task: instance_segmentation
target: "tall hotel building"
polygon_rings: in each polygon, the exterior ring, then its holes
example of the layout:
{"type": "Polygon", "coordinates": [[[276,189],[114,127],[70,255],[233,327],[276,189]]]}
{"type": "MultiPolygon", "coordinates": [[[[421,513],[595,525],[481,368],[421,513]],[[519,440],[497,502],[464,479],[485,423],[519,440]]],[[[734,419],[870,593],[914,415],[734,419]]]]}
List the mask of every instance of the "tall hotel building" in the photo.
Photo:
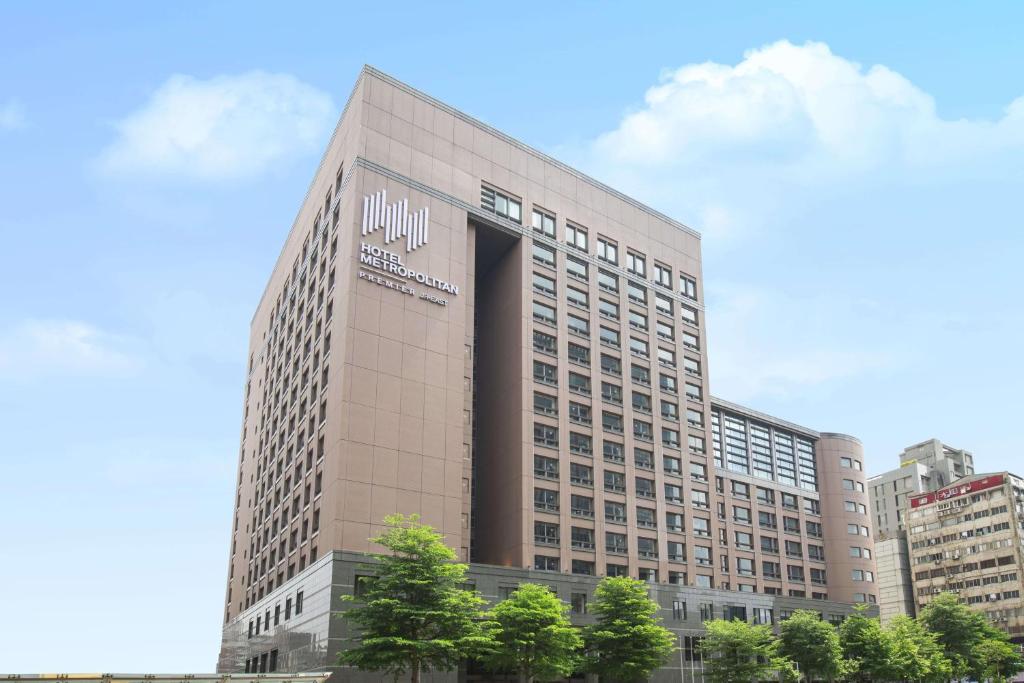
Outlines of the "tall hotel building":
{"type": "MultiPolygon", "coordinates": [[[[334,671],[337,679],[375,681],[380,677],[334,666],[350,633],[339,613],[386,514],[416,513],[439,530],[470,566],[473,584],[487,599],[498,600],[526,580],[551,584],[582,624],[600,576],[625,575],[646,579],[682,649],[653,680],[700,679],[702,666],[695,646],[704,619],[725,616],[773,624],[797,608],[810,608],[837,622],[858,602],[875,603],[873,544],[861,444],[850,436],[812,431],[712,397],[709,391],[699,233],[369,67],[363,69],[252,319],[220,662],[220,671],[334,671]]],[[[432,680],[476,680],[473,671],[436,675],[432,680]]]]}

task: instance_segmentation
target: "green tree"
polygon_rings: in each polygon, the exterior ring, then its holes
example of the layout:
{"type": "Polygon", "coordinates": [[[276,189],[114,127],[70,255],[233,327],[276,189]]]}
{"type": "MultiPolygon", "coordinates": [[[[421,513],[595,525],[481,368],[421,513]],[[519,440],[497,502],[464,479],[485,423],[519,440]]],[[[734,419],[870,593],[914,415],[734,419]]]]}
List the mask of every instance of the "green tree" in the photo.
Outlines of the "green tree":
{"type": "Polygon", "coordinates": [[[849,663],[848,677],[852,680],[861,681],[890,680],[890,668],[892,654],[891,639],[882,628],[878,619],[866,616],[866,606],[862,605],[840,625],[838,632],[843,656],[849,663]]]}
{"type": "Polygon", "coordinates": [[[732,621],[722,620],[709,620],[704,623],[706,633],[700,645],[704,658],[704,674],[714,683],[748,683],[753,680],[766,680],[780,675],[787,680],[798,678],[791,662],[779,654],[779,642],[768,625],[753,625],[737,619],[732,621]]]}
{"type": "Polygon", "coordinates": [[[809,683],[816,677],[831,680],[844,676],[850,667],[844,658],[839,636],[835,628],[821,619],[817,612],[808,610],[796,610],[790,618],[782,622],[780,629],[780,653],[798,665],[800,672],[809,683]]]}
{"type": "Polygon", "coordinates": [[[918,617],[921,624],[928,630],[936,634],[937,638],[952,666],[954,678],[962,678],[968,676],[980,680],[983,676],[984,665],[978,653],[978,647],[985,639],[1006,640],[1005,634],[991,626],[983,614],[970,610],[967,606],[961,603],[954,593],[945,592],[937,595],[927,604],[918,617]]]}
{"type": "Polygon", "coordinates": [[[986,638],[976,646],[975,653],[979,661],[981,674],[978,680],[987,680],[997,683],[1002,683],[1024,669],[1024,663],[1016,647],[1004,638],[986,638]]]}
{"type": "Polygon", "coordinates": [[[919,622],[903,615],[894,618],[885,631],[888,647],[889,662],[887,680],[898,680],[921,681],[936,683],[949,680],[952,674],[952,667],[937,639],[937,635],[929,631],[919,622]]]}
{"type": "Polygon", "coordinates": [[[385,518],[386,531],[372,540],[389,552],[373,555],[377,562],[369,569],[376,575],[373,580],[365,582],[362,595],[342,598],[359,604],[342,614],[359,627],[354,647],[341,653],[339,662],[365,670],[385,672],[396,677],[410,672],[412,683],[419,683],[421,671],[453,669],[464,659],[481,655],[491,647],[493,625],[482,618],[483,599],[475,592],[462,589],[467,566],[455,562],[456,554],[430,526],[419,523],[418,516],[391,515],[385,518]]]}
{"type": "Polygon", "coordinates": [[[660,607],[648,596],[646,583],[627,577],[607,577],[598,585],[591,611],[597,615],[597,622],[584,630],[588,670],[612,681],[629,682],[647,679],[650,674],[665,662],[674,650],[675,638],[671,632],[659,625],[660,619],[655,616],[660,607]]]}
{"type": "Polygon", "coordinates": [[[579,663],[579,652],[584,642],[568,618],[568,605],[559,599],[547,586],[527,583],[521,585],[512,595],[494,607],[492,616],[498,627],[493,651],[486,657],[487,664],[497,671],[515,671],[522,683],[563,679],[571,674],[579,663]]]}

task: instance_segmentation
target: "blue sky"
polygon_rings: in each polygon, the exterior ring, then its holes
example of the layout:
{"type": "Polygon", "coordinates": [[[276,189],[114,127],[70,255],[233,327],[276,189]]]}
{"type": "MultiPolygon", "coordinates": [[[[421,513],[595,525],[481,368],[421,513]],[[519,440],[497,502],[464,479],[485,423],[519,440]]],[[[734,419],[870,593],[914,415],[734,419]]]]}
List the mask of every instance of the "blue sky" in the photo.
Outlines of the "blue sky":
{"type": "Polygon", "coordinates": [[[208,671],[215,667],[249,319],[337,115],[363,63],[369,63],[652,204],[703,232],[712,392],[808,426],[861,436],[871,472],[888,468],[902,447],[933,436],[974,451],[980,469],[1020,468],[1022,289],[1021,281],[1024,114],[1020,4],[991,3],[962,10],[953,3],[792,3],[770,10],[759,4],[566,3],[500,5],[392,3],[380,11],[312,4],[284,9],[252,3],[3,4],[0,14],[0,496],[0,602],[8,615],[0,627],[0,669],[15,671],[208,671]]]}

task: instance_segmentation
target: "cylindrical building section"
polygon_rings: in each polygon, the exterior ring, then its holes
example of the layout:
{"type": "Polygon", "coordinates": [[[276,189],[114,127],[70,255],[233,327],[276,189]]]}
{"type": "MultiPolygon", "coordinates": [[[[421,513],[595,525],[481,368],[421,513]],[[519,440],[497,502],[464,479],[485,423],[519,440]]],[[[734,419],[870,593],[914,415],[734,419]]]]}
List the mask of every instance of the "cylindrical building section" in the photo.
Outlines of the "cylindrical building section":
{"type": "Polygon", "coordinates": [[[876,564],[862,443],[854,437],[836,433],[821,433],[817,446],[819,485],[823,530],[826,550],[828,595],[831,601],[877,603],[876,564]]]}

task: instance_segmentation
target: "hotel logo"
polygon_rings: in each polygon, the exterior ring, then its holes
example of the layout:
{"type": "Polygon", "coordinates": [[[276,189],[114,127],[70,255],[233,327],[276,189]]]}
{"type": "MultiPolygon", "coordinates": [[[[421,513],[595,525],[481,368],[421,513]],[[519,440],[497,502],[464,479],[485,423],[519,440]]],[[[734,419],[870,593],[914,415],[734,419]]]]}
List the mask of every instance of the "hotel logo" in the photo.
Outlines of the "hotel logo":
{"type": "Polygon", "coordinates": [[[428,240],[429,224],[428,206],[410,215],[408,208],[408,200],[404,199],[389,205],[386,200],[386,190],[381,190],[374,194],[365,196],[363,203],[362,236],[366,236],[380,229],[384,229],[384,240],[386,245],[404,238],[406,250],[409,253],[426,244],[428,240]]]}

